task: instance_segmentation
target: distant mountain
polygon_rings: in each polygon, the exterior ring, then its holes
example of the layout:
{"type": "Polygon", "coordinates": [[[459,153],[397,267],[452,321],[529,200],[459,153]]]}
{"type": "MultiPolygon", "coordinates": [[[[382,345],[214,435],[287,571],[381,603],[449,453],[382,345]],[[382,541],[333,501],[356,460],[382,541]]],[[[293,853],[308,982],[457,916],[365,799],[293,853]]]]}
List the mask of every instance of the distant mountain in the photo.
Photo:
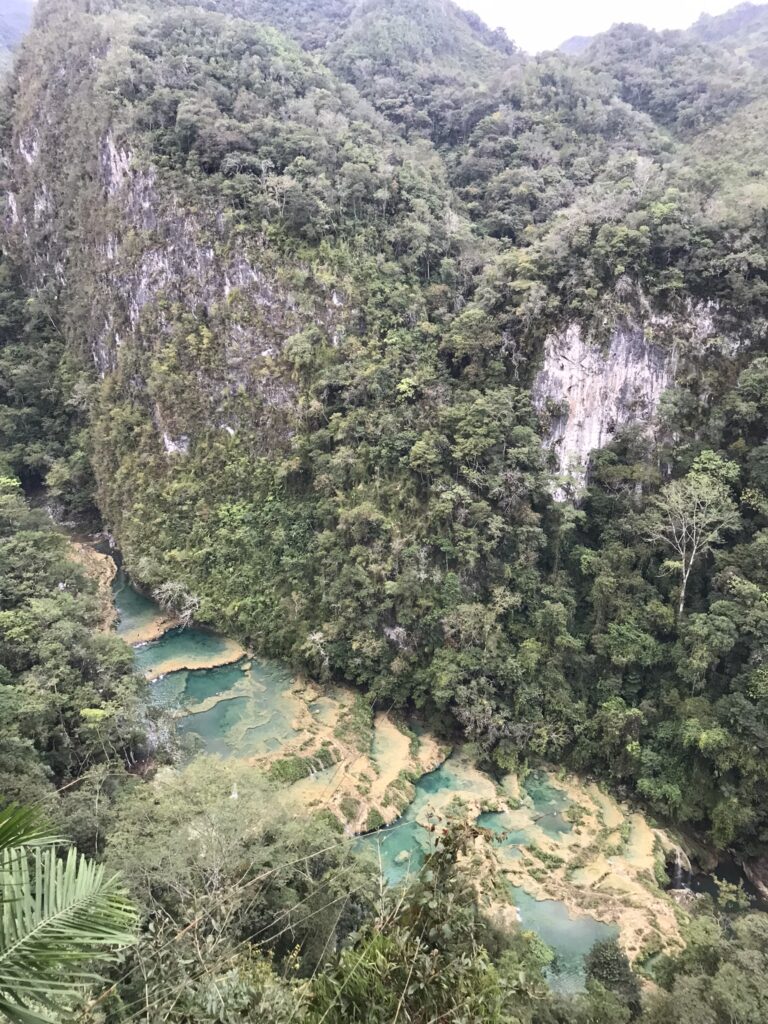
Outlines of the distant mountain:
{"type": "Polygon", "coordinates": [[[578,55],[584,52],[591,44],[594,38],[593,36],[585,36],[577,35],[571,37],[560,44],[558,48],[559,52],[569,55],[578,55]]]}
{"type": "Polygon", "coordinates": [[[0,73],[10,62],[11,52],[16,46],[31,23],[33,0],[3,0],[2,9],[0,9],[0,73]]]}
{"type": "Polygon", "coordinates": [[[366,0],[357,7],[347,23],[327,48],[327,61],[340,78],[355,85],[362,95],[410,136],[427,136],[437,143],[456,142],[465,137],[471,125],[496,107],[497,97],[492,82],[521,60],[517,49],[501,30],[492,33],[475,14],[467,13],[448,0],[423,0],[416,6],[409,0],[366,0]]]}
{"type": "Polygon", "coordinates": [[[731,42],[737,38],[748,39],[750,33],[764,28],[768,22],[768,5],[762,4],[743,3],[718,16],[703,14],[688,32],[707,42],[731,42]]]}
{"type": "Polygon", "coordinates": [[[0,47],[10,49],[16,46],[31,22],[32,10],[33,5],[32,0],[3,0],[2,9],[0,9],[0,47]]]}
{"type": "MultiPolygon", "coordinates": [[[[762,63],[768,63],[768,4],[743,3],[718,16],[704,14],[687,30],[670,33],[671,37],[687,38],[706,43],[720,45],[727,49],[737,51],[753,60],[758,59],[762,63]]],[[[599,39],[614,32],[618,26],[614,25],[609,31],[592,36],[575,35],[567,39],[557,48],[559,52],[572,56],[581,56],[599,39]]]]}
{"type": "Polygon", "coordinates": [[[719,16],[703,15],[691,28],[687,34],[707,43],[719,44],[739,53],[763,65],[768,65],[768,4],[758,4],[744,3],[719,16]]]}

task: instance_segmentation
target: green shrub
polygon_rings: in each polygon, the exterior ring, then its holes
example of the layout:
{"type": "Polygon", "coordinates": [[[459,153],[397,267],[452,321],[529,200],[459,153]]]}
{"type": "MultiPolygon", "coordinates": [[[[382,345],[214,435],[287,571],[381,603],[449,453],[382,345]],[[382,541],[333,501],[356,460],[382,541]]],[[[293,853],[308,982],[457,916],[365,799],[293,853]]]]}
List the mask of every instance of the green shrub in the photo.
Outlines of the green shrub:
{"type": "Polygon", "coordinates": [[[377,830],[386,824],[385,820],[378,810],[372,807],[370,809],[366,818],[365,827],[365,831],[369,832],[377,830]]]}
{"type": "Polygon", "coordinates": [[[361,804],[360,800],[347,794],[341,798],[339,806],[344,818],[348,821],[352,821],[357,818],[361,804]]]}

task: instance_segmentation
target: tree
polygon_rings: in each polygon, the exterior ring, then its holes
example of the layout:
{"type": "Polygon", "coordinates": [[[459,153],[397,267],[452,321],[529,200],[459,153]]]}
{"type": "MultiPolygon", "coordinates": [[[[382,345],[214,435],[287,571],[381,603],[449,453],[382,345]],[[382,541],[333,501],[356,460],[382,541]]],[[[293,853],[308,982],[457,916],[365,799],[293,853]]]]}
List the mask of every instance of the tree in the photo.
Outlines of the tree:
{"type": "Polygon", "coordinates": [[[633,1018],[639,1014],[641,1007],[641,992],[638,977],[633,973],[629,960],[615,939],[610,939],[594,944],[585,960],[585,965],[588,981],[598,983],[621,998],[622,1003],[626,1005],[633,1018]]]}
{"type": "Polygon", "coordinates": [[[189,593],[179,581],[168,580],[153,591],[153,597],[165,612],[173,614],[177,617],[181,626],[185,628],[190,625],[199,609],[200,603],[198,596],[189,593]]]}
{"type": "Polygon", "coordinates": [[[83,987],[97,978],[89,967],[91,960],[107,961],[113,958],[113,949],[133,943],[136,910],[121,888],[118,875],[105,876],[105,869],[70,849],[64,861],[57,855],[58,838],[49,834],[31,809],[11,806],[0,812],[0,1010],[10,1021],[26,1024],[49,1020],[63,1004],[82,995],[83,987]]]}
{"type": "Polygon", "coordinates": [[[291,979],[298,965],[306,973],[321,970],[324,963],[369,914],[379,887],[374,865],[362,861],[341,837],[338,821],[330,814],[297,815],[294,799],[271,784],[252,765],[234,758],[198,756],[163,785],[139,785],[125,792],[106,853],[108,865],[120,871],[142,914],[142,940],[127,953],[113,997],[127,1006],[142,1006],[141,1017],[176,1024],[206,1020],[238,1021],[233,1009],[228,1017],[198,1015],[199,1005],[210,999],[218,1007],[220,986],[230,991],[238,977],[248,1014],[242,1020],[278,1022],[283,1019],[276,1011],[258,1015],[260,1001],[293,1000],[287,988],[278,993],[280,978],[291,979]],[[168,836],[185,836],[184,842],[168,844],[168,836]]]}
{"type": "Polygon", "coordinates": [[[661,957],[653,973],[661,988],[647,1000],[642,1019],[643,1024],[744,1024],[762,1024],[768,1017],[768,917],[762,912],[751,912],[734,916],[726,929],[721,929],[710,917],[694,918],[686,933],[687,946],[676,959],[661,957]]]}
{"type": "Polygon", "coordinates": [[[542,945],[524,935],[497,929],[488,903],[501,892],[495,888],[495,869],[491,851],[480,852],[477,845],[477,828],[455,819],[435,833],[435,844],[420,872],[406,889],[385,894],[378,914],[361,929],[353,943],[342,950],[335,963],[314,981],[308,1018],[311,1024],[394,1024],[461,1021],[465,1024],[503,1024],[512,1020],[530,1024],[536,1006],[548,998],[541,971],[544,960],[542,945]],[[472,859],[474,870],[468,868],[467,859],[472,859]]]}
{"type": "Polygon", "coordinates": [[[738,510],[730,495],[728,481],[734,467],[711,452],[705,452],[695,461],[691,470],[686,476],[667,485],[655,500],[646,521],[648,540],[670,548],[678,558],[665,561],[664,569],[679,572],[681,579],[678,607],[678,617],[683,613],[687,588],[691,573],[697,562],[722,540],[723,533],[736,527],[740,520],[738,510]]]}

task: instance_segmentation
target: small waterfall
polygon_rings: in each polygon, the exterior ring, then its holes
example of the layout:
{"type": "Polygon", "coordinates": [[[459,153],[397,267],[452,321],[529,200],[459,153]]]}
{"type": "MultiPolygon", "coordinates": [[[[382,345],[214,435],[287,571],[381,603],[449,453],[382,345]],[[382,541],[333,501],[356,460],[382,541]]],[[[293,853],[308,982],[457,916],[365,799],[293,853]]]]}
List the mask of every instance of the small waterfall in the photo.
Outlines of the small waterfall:
{"type": "Polygon", "coordinates": [[[675,888],[683,888],[683,879],[682,860],[679,848],[675,849],[675,856],[672,881],[675,888]]]}
{"type": "Polygon", "coordinates": [[[674,848],[674,860],[672,861],[671,880],[671,889],[686,889],[690,887],[691,874],[690,863],[687,857],[679,846],[674,848]]]}

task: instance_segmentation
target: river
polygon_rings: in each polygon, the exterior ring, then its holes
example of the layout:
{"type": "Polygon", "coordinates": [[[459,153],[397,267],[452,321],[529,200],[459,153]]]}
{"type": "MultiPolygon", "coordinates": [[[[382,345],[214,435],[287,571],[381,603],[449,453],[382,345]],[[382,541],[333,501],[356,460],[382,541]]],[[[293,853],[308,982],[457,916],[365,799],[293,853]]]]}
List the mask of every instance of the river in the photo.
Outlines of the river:
{"type": "Polygon", "coordinates": [[[137,668],[148,678],[152,700],[174,713],[186,757],[203,752],[267,767],[276,760],[309,750],[307,774],[287,789],[299,809],[327,807],[343,819],[349,834],[364,832],[370,824],[390,824],[353,840],[360,850],[374,854],[388,884],[395,885],[420,866],[432,833],[424,826],[441,819],[451,803],[497,836],[497,854],[522,927],[537,933],[556,955],[548,972],[551,985],[562,992],[578,991],[584,984],[584,957],[595,941],[617,935],[630,956],[641,961],[663,949],[680,949],[679,908],[657,882],[658,863],[668,838],[592,784],[542,771],[531,773],[522,782],[513,774],[500,782],[477,770],[460,751],[447,752],[431,737],[411,730],[382,713],[376,714],[369,748],[354,745],[354,692],[340,688],[322,692],[297,680],[284,665],[252,656],[232,640],[200,628],[179,629],[119,571],[113,585],[118,633],[135,646],[137,668]]]}

